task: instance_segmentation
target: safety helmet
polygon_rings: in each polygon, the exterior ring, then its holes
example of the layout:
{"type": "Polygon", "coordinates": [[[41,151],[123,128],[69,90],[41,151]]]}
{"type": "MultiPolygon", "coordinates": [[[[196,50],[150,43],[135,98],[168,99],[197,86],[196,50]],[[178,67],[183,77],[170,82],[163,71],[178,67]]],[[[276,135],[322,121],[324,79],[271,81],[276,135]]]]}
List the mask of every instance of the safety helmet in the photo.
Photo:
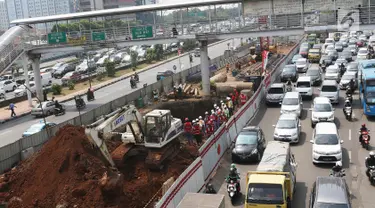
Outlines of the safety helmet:
{"type": "Polygon", "coordinates": [[[185,118],[186,123],[188,121],[190,120],[187,118],[185,118]]]}
{"type": "Polygon", "coordinates": [[[335,165],[339,167],[342,167],[342,162],[341,161],[337,161],[335,165]]]}
{"type": "Polygon", "coordinates": [[[207,116],[209,114],[207,110],[205,113],[207,116]]]}
{"type": "Polygon", "coordinates": [[[370,157],[375,157],[375,154],[372,150],[369,154],[370,157]]]}
{"type": "Polygon", "coordinates": [[[220,107],[216,107],[216,110],[220,110],[220,107]]]}
{"type": "Polygon", "coordinates": [[[350,100],[347,98],[345,101],[345,103],[350,103],[350,100]]]}
{"type": "Polygon", "coordinates": [[[207,189],[213,189],[213,188],[212,184],[208,183],[210,184],[207,184],[207,189]]]}
{"type": "Polygon", "coordinates": [[[218,107],[217,106],[217,104],[214,104],[214,108],[218,107]]]}
{"type": "Polygon", "coordinates": [[[232,98],[228,97],[225,99],[229,100],[232,98]]]}
{"type": "Polygon", "coordinates": [[[195,124],[196,122],[196,120],[192,120],[192,123],[195,124]]]}
{"type": "Polygon", "coordinates": [[[199,119],[202,119],[202,116],[199,116],[199,119]]]}
{"type": "Polygon", "coordinates": [[[223,103],[223,100],[221,100],[220,103],[223,103]]]}
{"type": "Polygon", "coordinates": [[[230,165],[232,166],[230,167],[235,169],[236,167],[234,163],[233,163],[230,165]]]}
{"type": "Polygon", "coordinates": [[[210,119],[211,122],[213,122],[213,119],[210,119]]]}
{"type": "Polygon", "coordinates": [[[365,128],[366,126],[366,124],[362,124],[362,128],[365,128]]]}

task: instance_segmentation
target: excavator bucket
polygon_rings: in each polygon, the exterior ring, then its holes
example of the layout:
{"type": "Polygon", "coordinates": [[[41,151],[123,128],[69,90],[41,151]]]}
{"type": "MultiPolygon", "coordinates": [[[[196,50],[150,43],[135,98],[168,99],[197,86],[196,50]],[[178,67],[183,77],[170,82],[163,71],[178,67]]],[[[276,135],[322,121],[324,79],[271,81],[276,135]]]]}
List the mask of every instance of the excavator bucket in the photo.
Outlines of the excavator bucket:
{"type": "Polygon", "coordinates": [[[146,166],[151,170],[160,170],[164,168],[165,161],[177,155],[180,150],[180,143],[178,139],[175,139],[174,141],[161,148],[150,148],[145,162],[146,162],[146,166]]]}

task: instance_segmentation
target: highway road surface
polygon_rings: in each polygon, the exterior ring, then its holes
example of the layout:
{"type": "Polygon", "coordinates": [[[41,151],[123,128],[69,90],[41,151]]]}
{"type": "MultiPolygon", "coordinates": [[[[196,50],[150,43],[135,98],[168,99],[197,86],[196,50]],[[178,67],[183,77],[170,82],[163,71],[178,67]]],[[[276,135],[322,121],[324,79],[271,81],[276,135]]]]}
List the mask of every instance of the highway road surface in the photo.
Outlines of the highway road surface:
{"type": "MultiPolygon", "coordinates": [[[[340,91],[340,104],[334,105],[335,111],[335,122],[338,128],[342,140],[344,140],[343,147],[343,166],[346,170],[346,174],[345,178],[352,194],[352,199],[353,207],[360,208],[374,208],[375,204],[370,197],[374,198],[375,188],[371,186],[365,173],[364,159],[370,152],[361,147],[358,141],[358,131],[361,124],[366,123],[370,130],[375,129],[375,124],[364,115],[358,99],[358,89],[354,96],[353,116],[354,118],[352,122],[347,121],[342,111],[342,108],[344,103],[345,91],[340,91]]],[[[312,160],[312,145],[309,141],[312,139],[311,114],[310,110],[312,103],[309,99],[303,101],[304,110],[301,117],[302,131],[299,144],[292,145],[292,150],[298,163],[297,172],[297,180],[295,200],[292,207],[301,208],[309,207],[309,199],[313,183],[315,182],[317,176],[328,176],[332,165],[313,165],[312,160]]],[[[226,184],[224,181],[225,176],[229,173],[229,169],[231,162],[230,151],[224,158],[217,173],[212,181],[213,186],[222,194],[226,195],[226,207],[243,207],[244,201],[246,177],[247,171],[252,171],[256,170],[257,164],[238,164],[237,166],[241,174],[241,189],[243,196],[239,197],[236,204],[232,206],[226,190],[226,184]]],[[[261,127],[264,133],[267,141],[273,140],[274,126],[278,120],[278,115],[280,115],[280,107],[266,107],[266,105],[262,105],[255,118],[248,125],[261,127]]],[[[315,98],[320,93],[315,86],[314,93],[315,98]]],[[[372,150],[375,150],[375,144],[372,140],[372,150]]]]}
{"type": "MultiPolygon", "coordinates": [[[[26,130],[33,124],[38,123],[41,119],[30,115],[5,123],[0,126],[0,147],[1,147],[14,142],[21,138],[22,133],[26,130]]],[[[87,102],[87,108],[80,113],[83,113],[104,104],[130,93],[135,90],[130,89],[129,79],[126,79],[101,89],[95,92],[95,96],[96,100],[91,102],[87,102]]],[[[138,83],[138,87],[140,87],[144,84],[151,84],[156,82],[156,76],[157,72],[168,70],[173,70],[173,66],[177,65],[177,72],[179,72],[179,60],[176,59],[139,74],[140,79],[140,83],[138,83]]],[[[50,116],[45,119],[49,122],[60,123],[75,117],[79,115],[76,109],[74,101],[64,103],[67,108],[66,114],[60,117],[50,116]]],[[[234,40],[229,40],[209,47],[208,54],[211,59],[221,56],[228,47],[227,42],[232,46],[234,40]]],[[[184,70],[190,68],[189,56],[182,56],[180,60],[184,70]]],[[[193,60],[192,66],[200,64],[200,57],[198,57],[193,60]]],[[[233,44],[236,46],[240,45],[240,40],[236,39],[233,44]]]]}

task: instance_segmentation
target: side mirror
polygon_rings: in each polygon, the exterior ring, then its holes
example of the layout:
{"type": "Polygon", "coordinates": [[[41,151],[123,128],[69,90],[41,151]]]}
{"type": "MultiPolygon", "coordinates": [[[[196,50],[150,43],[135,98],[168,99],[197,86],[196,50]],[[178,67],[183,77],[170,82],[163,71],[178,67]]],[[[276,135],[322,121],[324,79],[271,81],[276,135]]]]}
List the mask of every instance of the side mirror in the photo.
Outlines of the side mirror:
{"type": "Polygon", "coordinates": [[[342,140],[339,142],[342,144],[345,142],[342,140]]]}
{"type": "Polygon", "coordinates": [[[271,125],[274,127],[276,127],[276,125],[271,125]]]}
{"type": "Polygon", "coordinates": [[[297,126],[301,127],[303,125],[300,124],[297,126]]]}
{"type": "Polygon", "coordinates": [[[309,141],[311,142],[309,143],[314,144],[314,141],[312,140],[309,141]]]}
{"type": "Polygon", "coordinates": [[[303,102],[300,102],[301,105],[303,105],[303,102]]]}
{"type": "Polygon", "coordinates": [[[282,105],[282,102],[279,102],[280,105],[282,105]]]}

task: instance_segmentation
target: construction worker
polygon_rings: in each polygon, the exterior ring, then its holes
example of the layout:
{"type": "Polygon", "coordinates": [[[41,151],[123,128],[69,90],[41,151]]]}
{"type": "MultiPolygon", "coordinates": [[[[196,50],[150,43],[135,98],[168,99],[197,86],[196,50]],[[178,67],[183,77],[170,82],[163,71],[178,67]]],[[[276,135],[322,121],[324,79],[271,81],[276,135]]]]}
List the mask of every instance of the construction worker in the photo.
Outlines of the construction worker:
{"type": "Polygon", "coordinates": [[[198,121],[199,120],[194,120],[193,129],[193,134],[195,139],[197,143],[197,145],[201,145],[202,141],[202,132],[201,127],[198,121]]]}
{"type": "Polygon", "coordinates": [[[227,97],[227,106],[229,110],[229,115],[232,116],[233,114],[233,112],[234,108],[232,99],[229,97],[227,97]]]}
{"type": "Polygon", "coordinates": [[[206,134],[207,138],[211,136],[214,132],[214,122],[211,118],[207,123],[206,134]]]}
{"type": "Polygon", "coordinates": [[[223,109],[224,114],[228,120],[230,118],[230,114],[229,110],[225,104],[224,111],[223,109]]]}
{"type": "Polygon", "coordinates": [[[227,118],[224,112],[225,111],[220,111],[220,119],[221,123],[225,123],[227,120],[227,118]]]}
{"type": "Polygon", "coordinates": [[[223,101],[223,100],[220,101],[221,105],[221,109],[223,110],[225,105],[226,105],[223,101]]]}
{"type": "Polygon", "coordinates": [[[209,120],[210,115],[209,114],[207,110],[205,113],[204,123],[205,122],[206,124],[209,120]]]}
{"type": "Polygon", "coordinates": [[[237,99],[235,95],[235,93],[231,93],[230,96],[231,99],[233,104],[233,108],[237,106],[237,99]]]}
{"type": "Polygon", "coordinates": [[[215,111],[213,110],[211,111],[210,120],[214,121],[213,122],[214,126],[214,131],[216,131],[216,126],[217,128],[216,122],[216,118],[215,111]]]}
{"type": "Polygon", "coordinates": [[[240,96],[240,101],[242,107],[246,102],[247,100],[247,96],[245,94],[241,93],[240,96]]]}
{"type": "Polygon", "coordinates": [[[188,144],[191,145],[193,145],[192,136],[192,128],[193,128],[192,124],[187,117],[186,119],[185,117],[184,129],[185,135],[188,140],[188,144]]]}
{"type": "Polygon", "coordinates": [[[213,108],[214,107],[213,109],[216,110],[217,106],[217,104],[214,104],[213,108]]]}
{"type": "Polygon", "coordinates": [[[199,121],[198,121],[201,127],[202,133],[204,135],[205,135],[205,131],[206,133],[205,128],[205,122],[202,117],[203,116],[199,116],[199,121]]]}

